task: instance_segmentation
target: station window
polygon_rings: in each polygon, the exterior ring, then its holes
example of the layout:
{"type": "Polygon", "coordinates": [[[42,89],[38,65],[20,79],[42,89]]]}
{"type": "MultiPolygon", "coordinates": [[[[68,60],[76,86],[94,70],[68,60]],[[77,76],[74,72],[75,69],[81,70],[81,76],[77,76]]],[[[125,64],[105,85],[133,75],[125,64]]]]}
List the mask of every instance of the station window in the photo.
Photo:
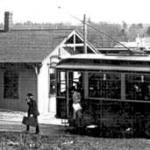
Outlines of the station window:
{"type": "Polygon", "coordinates": [[[65,96],[66,92],[66,76],[65,78],[66,74],[65,72],[58,72],[58,84],[57,82],[58,89],[57,87],[58,91],[57,89],[57,95],[60,96],[65,96]]]}
{"type": "Polygon", "coordinates": [[[101,72],[99,73],[89,73],[89,96],[92,97],[109,98],[116,99],[120,99],[121,95],[121,75],[118,73],[109,73],[101,72]]]}
{"type": "Polygon", "coordinates": [[[51,80],[49,80],[50,82],[49,87],[50,85],[49,90],[49,94],[50,96],[55,94],[56,86],[55,88],[56,81],[55,68],[50,68],[49,72],[50,70],[49,74],[49,78],[51,80]]]}
{"type": "Polygon", "coordinates": [[[4,73],[4,98],[15,99],[19,97],[18,88],[19,88],[18,86],[19,82],[19,78],[18,73],[17,73],[13,71],[7,71],[5,72],[4,73]]]}
{"type": "Polygon", "coordinates": [[[147,74],[126,74],[125,78],[126,90],[126,99],[133,100],[148,100],[150,97],[150,76],[147,74]]]}

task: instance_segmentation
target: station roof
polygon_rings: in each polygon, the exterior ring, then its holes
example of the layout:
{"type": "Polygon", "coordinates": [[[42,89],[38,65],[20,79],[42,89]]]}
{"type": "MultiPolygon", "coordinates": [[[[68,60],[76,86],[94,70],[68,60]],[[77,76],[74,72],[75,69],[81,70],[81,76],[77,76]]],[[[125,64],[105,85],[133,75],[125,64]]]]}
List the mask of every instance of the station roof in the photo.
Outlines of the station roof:
{"type": "Polygon", "coordinates": [[[0,32],[0,63],[26,63],[38,63],[42,62],[44,58],[50,54],[54,49],[55,48],[74,30],[71,29],[28,29],[24,30],[11,30],[8,32],[0,32]]]}

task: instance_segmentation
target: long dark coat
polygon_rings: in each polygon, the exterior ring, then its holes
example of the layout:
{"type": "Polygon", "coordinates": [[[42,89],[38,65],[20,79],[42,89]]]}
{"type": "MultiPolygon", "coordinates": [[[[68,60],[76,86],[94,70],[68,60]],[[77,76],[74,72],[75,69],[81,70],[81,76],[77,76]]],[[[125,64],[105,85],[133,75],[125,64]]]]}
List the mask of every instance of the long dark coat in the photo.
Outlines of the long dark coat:
{"type": "Polygon", "coordinates": [[[32,115],[31,114],[36,117],[37,116],[39,115],[39,111],[38,110],[36,101],[32,99],[29,100],[31,101],[27,103],[29,107],[28,110],[28,116],[32,115]]]}

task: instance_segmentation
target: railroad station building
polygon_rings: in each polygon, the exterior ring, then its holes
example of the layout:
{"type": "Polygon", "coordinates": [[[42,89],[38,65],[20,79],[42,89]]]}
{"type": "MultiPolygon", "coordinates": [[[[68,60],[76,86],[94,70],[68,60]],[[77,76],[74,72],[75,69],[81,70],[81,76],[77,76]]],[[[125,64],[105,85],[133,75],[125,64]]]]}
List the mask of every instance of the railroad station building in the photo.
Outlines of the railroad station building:
{"type": "MultiPolygon", "coordinates": [[[[26,95],[28,92],[32,92],[37,102],[40,113],[55,112],[55,66],[61,58],[80,53],[84,53],[84,44],[82,34],[72,29],[41,29],[39,30],[35,29],[31,29],[21,30],[11,29],[12,14],[6,11],[4,19],[4,28],[0,32],[0,108],[3,109],[17,110],[22,111],[26,111],[27,107],[25,100],[26,95]]],[[[91,44],[87,42],[87,53],[97,53],[96,49],[91,44]]]]}

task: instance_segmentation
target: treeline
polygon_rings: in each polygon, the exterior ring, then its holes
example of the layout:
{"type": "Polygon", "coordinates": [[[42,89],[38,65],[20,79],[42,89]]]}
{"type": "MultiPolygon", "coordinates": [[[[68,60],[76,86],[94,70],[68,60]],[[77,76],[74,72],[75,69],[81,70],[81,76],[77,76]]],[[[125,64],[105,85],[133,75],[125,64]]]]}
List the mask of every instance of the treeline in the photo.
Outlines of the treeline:
{"type": "Polygon", "coordinates": [[[97,45],[97,47],[112,47],[117,44],[117,41],[122,42],[135,41],[136,37],[139,36],[141,37],[149,35],[147,34],[147,30],[148,28],[142,24],[134,24],[128,25],[128,24],[124,22],[121,24],[110,24],[103,22],[105,23],[97,23],[99,24],[94,23],[90,23],[90,27],[88,33],[89,31],[89,37],[88,37],[90,41],[91,41],[97,45]]]}
{"type": "MultiPolygon", "coordinates": [[[[138,35],[142,37],[143,36],[150,36],[150,25],[146,25],[141,23],[137,24],[130,24],[130,25],[125,22],[122,22],[122,24],[114,24],[103,22],[97,23],[91,22],[93,21],[88,20],[87,24],[88,24],[87,28],[88,30],[87,34],[88,40],[98,47],[111,47],[115,45],[116,43],[116,41],[135,41],[135,40],[138,35]]],[[[48,23],[33,23],[29,21],[28,21],[24,23],[19,23],[13,24],[13,29],[67,29],[76,29],[80,31],[81,33],[83,30],[83,26],[82,24],[74,26],[68,23],[58,23],[54,24],[48,23]]],[[[3,24],[0,24],[0,28],[3,28],[3,24]]]]}

